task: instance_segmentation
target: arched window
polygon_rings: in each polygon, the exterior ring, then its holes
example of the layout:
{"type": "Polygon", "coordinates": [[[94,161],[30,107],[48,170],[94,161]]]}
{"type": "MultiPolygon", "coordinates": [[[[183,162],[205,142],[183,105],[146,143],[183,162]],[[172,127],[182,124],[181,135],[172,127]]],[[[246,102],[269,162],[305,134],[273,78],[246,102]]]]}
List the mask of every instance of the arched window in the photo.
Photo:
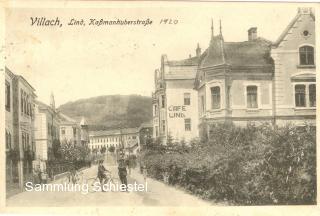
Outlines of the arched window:
{"type": "Polygon", "coordinates": [[[302,46],[304,47],[300,47],[299,50],[300,61],[300,65],[314,65],[314,48],[310,46],[302,46]]]}

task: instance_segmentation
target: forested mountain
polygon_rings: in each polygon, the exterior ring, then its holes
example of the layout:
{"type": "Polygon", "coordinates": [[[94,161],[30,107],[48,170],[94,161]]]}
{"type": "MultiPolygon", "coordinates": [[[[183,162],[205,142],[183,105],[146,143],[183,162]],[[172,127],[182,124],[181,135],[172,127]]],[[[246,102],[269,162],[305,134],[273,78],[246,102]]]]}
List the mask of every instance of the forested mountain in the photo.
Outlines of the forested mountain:
{"type": "Polygon", "coordinates": [[[89,128],[90,130],[115,129],[121,127],[127,128],[132,127],[139,127],[141,123],[151,121],[152,119],[152,101],[151,97],[142,96],[136,95],[105,95],[107,96],[102,96],[85,99],[81,99],[73,102],[69,102],[60,106],[58,109],[60,111],[64,114],[76,120],[80,121],[82,117],[86,118],[90,127],[89,128]]]}

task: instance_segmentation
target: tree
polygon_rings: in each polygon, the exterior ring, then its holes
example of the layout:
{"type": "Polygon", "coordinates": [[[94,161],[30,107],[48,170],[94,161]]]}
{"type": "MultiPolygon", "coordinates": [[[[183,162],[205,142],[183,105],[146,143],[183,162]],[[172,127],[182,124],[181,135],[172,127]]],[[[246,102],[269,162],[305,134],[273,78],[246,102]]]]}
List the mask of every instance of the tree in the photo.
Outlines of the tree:
{"type": "Polygon", "coordinates": [[[92,154],[95,154],[95,156],[98,152],[98,150],[99,149],[96,148],[92,149],[92,154]]]}
{"type": "Polygon", "coordinates": [[[109,152],[113,153],[115,151],[115,147],[114,146],[110,146],[108,150],[109,150],[109,152]]]}
{"type": "Polygon", "coordinates": [[[60,140],[56,139],[53,141],[52,148],[53,154],[56,159],[61,159],[61,150],[60,152],[61,147],[60,140]]]}
{"type": "Polygon", "coordinates": [[[102,147],[100,150],[100,153],[103,154],[106,152],[106,147],[102,147]]]}

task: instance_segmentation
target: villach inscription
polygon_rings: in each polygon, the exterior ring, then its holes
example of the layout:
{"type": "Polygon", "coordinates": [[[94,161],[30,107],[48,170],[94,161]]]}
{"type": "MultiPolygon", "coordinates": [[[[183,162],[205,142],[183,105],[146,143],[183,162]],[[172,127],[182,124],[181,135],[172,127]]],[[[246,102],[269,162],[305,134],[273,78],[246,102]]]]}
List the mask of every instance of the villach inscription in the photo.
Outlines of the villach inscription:
{"type": "Polygon", "coordinates": [[[168,107],[169,115],[170,118],[184,118],[185,116],[185,114],[184,114],[186,111],[186,106],[174,106],[172,105],[168,107]]]}

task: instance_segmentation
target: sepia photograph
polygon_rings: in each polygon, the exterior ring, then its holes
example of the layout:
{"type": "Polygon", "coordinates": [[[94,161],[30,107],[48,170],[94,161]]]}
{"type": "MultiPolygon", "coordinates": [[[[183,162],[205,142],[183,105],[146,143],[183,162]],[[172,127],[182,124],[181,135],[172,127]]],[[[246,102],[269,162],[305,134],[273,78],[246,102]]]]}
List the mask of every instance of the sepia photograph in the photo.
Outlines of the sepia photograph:
{"type": "Polygon", "coordinates": [[[45,5],[34,7],[23,4],[4,7],[4,44],[2,52],[4,56],[3,75],[3,98],[0,102],[4,113],[1,123],[3,128],[3,174],[0,180],[4,185],[5,207],[197,207],[312,206],[317,207],[316,98],[316,34],[317,4],[289,3],[244,3],[194,2],[156,3],[150,2],[140,5],[133,3],[115,2],[99,7],[102,2],[86,6],[66,3],[56,7],[45,5]]]}

